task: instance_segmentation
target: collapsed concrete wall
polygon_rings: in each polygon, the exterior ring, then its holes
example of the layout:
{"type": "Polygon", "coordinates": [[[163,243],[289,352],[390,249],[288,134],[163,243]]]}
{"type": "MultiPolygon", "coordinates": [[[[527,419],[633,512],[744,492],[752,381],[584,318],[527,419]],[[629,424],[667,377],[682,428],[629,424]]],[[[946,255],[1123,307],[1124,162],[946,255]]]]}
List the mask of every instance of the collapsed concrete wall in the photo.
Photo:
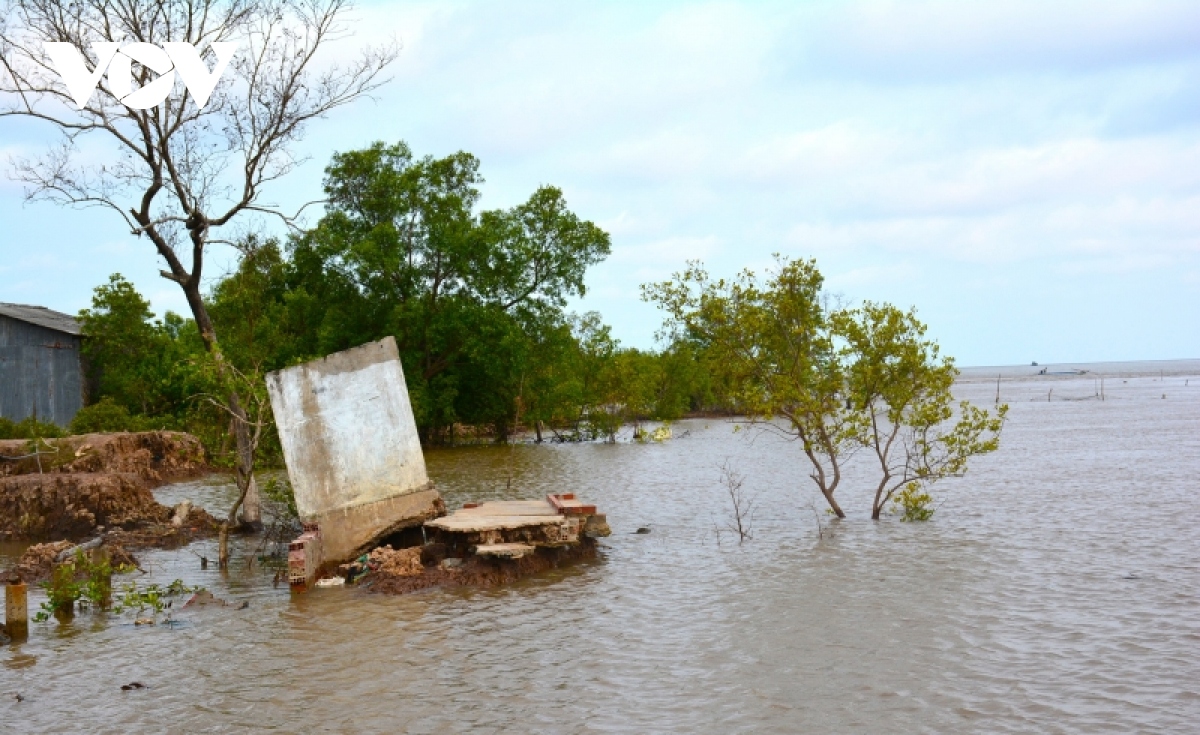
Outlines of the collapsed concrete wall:
{"type": "Polygon", "coordinates": [[[445,511],[437,492],[429,481],[395,340],[390,337],[267,375],[267,384],[291,484],[302,520],[319,528],[322,563],[337,563],[362,552],[375,540],[394,531],[419,524],[445,511]]]}

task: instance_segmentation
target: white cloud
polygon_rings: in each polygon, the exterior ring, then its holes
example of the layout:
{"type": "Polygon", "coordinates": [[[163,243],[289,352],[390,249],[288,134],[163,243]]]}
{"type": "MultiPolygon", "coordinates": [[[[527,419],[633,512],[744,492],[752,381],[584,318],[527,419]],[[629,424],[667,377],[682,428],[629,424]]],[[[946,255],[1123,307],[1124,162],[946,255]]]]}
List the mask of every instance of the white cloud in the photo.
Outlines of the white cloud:
{"type": "Polygon", "coordinates": [[[615,267],[640,266],[665,266],[678,269],[686,261],[692,259],[703,259],[713,255],[719,246],[718,238],[710,235],[702,237],[673,237],[636,244],[624,245],[615,248],[609,260],[615,267]]]}
{"type": "MultiPolygon", "coordinates": [[[[770,263],[770,253],[817,257],[833,288],[925,308],[981,361],[1004,361],[980,320],[1003,318],[1003,305],[981,306],[980,294],[1038,293],[1048,316],[1035,326],[997,326],[994,334],[1022,334],[1027,327],[1058,336],[1078,331],[1054,324],[1055,299],[1116,284],[1185,301],[1200,265],[1200,5],[1193,2],[883,2],[857,2],[369,3],[354,12],[360,20],[325,62],[349,59],[362,45],[398,37],[405,46],[376,102],[353,105],[312,126],[302,151],[314,160],[269,192],[269,198],[293,206],[315,197],[328,155],[378,139],[410,141],[419,155],[469,150],[481,158],[486,207],[511,207],[544,182],[562,187],[573,209],[613,234],[613,256],[590,273],[588,304],[611,316],[616,334],[648,335],[647,308],[638,301],[637,284],[667,277],[689,258],[703,258],[716,276],[770,263]]],[[[156,265],[111,216],[104,231],[75,213],[16,207],[20,192],[5,187],[0,205],[22,243],[92,238],[103,245],[57,246],[57,254],[102,252],[153,297],[156,310],[185,308],[175,290],[155,279],[156,265]]],[[[31,280],[31,268],[12,264],[19,246],[2,242],[9,279],[31,280]]],[[[90,291],[81,274],[44,287],[90,291]]],[[[22,132],[19,146],[34,151],[41,141],[22,132]]],[[[1200,354],[1200,336],[1186,348],[1200,354]]]]}

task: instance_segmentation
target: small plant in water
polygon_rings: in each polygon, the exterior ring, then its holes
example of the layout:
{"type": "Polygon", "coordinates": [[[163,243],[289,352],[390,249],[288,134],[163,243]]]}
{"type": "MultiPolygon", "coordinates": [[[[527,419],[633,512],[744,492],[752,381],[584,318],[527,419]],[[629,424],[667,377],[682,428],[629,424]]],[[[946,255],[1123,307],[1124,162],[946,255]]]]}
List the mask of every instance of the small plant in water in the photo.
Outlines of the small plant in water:
{"type": "Polygon", "coordinates": [[[73,564],[61,564],[52,570],[50,580],[41,584],[47,595],[47,600],[42,603],[39,610],[33,617],[35,622],[45,622],[55,615],[69,615],[74,611],[74,607],[81,594],[81,586],[75,579],[75,569],[73,564]]]}
{"type": "Polygon", "coordinates": [[[932,505],[933,498],[923,490],[920,483],[915,481],[907,484],[902,491],[893,497],[892,501],[895,505],[894,511],[902,512],[901,521],[926,521],[930,519],[935,511],[932,505]]]}
{"type": "Polygon", "coordinates": [[[111,604],[111,578],[114,571],[121,573],[128,571],[125,566],[114,570],[106,556],[94,561],[81,550],[77,550],[74,558],[53,568],[50,580],[41,584],[47,595],[47,600],[41,604],[39,612],[34,615],[34,622],[44,622],[54,615],[68,615],[73,612],[77,602],[81,609],[92,608],[104,610],[111,604]]]}
{"type": "Polygon", "coordinates": [[[731,518],[724,528],[718,528],[718,542],[722,531],[728,531],[737,536],[739,545],[752,538],[752,522],[756,507],[756,496],[747,493],[743,488],[745,478],[727,460],[719,467],[721,475],[720,481],[727,493],[730,500],[731,510],[731,518]]]}
{"type": "Polygon", "coordinates": [[[168,605],[169,598],[195,593],[204,589],[199,586],[191,587],[187,585],[180,579],[176,579],[165,587],[155,583],[140,586],[135,582],[131,582],[124,588],[113,607],[113,612],[120,614],[127,612],[132,612],[140,619],[142,614],[148,610],[156,617],[164,611],[168,605]]]}

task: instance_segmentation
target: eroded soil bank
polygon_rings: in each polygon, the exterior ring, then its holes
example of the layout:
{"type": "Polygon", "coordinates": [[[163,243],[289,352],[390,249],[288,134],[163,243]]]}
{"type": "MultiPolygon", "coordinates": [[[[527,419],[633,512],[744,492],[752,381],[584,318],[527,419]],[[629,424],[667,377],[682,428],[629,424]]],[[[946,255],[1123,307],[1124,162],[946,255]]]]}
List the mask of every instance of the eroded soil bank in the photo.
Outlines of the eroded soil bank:
{"type": "MultiPolygon", "coordinates": [[[[100,537],[113,554],[122,555],[129,549],[152,547],[176,547],[213,532],[214,519],[201,508],[187,508],[185,513],[157,502],[151,490],[163,484],[211,472],[202,444],[194,436],[176,432],[148,432],[142,433],[94,434],[36,441],[0,440],[0,540],[52,541],[54,546],[100,537]]],[[[17,566],[25,570],[21,576],[32,582],[48,571],[49,565],[41,559],[50,549],[33,546],[17,566]]]]}
{"type": "Polygon", "coordinates": [[[204,448],[196,437],[182,432],[158,431],[135,433],[91,434],[39,440],[0,440],[0,456],[7,458],[0,461],[0,478],[32,474],[124,473],[136,474],[151,488],[165,483],[196,476],[211,471],[204,448]]]}
{"type": "MultiPolygon", "coordinates": [[[[0,575],[0,582],[19,581],[30,583],[40,582],[49,578],[55,565],[72,557],[73,550],[81,547],[70,540],[31,545],[13,566],[0,575]]],[[[103,543],[104,548],[108,551],[108,560],[114,569],[125,567],[139,567],[137,559],[122,545],[114,541],[103,543]]]]}

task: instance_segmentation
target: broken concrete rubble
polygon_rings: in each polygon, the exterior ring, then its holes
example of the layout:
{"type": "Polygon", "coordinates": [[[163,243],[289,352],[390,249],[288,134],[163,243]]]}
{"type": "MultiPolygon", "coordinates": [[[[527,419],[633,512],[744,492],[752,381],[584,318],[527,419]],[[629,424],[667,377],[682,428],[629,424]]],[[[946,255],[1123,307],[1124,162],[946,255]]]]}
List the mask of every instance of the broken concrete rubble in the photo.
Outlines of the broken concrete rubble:
{"type": "Polygon", "coordinates": [[[565,564],[591,559],[596,556],[596,545],[592,540],[586,539],[576,546],[540,547],[525,555],[514,558],[500,558],[475,554],[464,557],[447,557],[439,562],[423,563],[419,572],[411,567],[411,555],[405,554],[403,564],[387,563],[388,557],[412,551],[408,549],[394,550],[382,546],[383,553],[379,568],[369,570],[361,584],[373,592],[392,594],[403,594],[439,586],[460,586],[485,587],[511,583],[521,578],[565,564]]]}
{"type": "Polygon", "coordinates": [[[377,592],[406,593],[434,586],[454,585],[483,586],[506,583],[566,562],[592,558],[596,553],[595,537],[610,535],[604,516],[571,495],[552,495],[541,501],[503,501],[468,504],[451,515],[424,522],[425,534],[431,541],[422,546],[394,549],[390,545],[377,548],[363,559],[340,567],[338,571],[350,582],[356,581],[377,592]]]}
{"type": "Polygon", "coordinates": [[[289,546],[289,580],[295,585],[311,584],[320,570],[356,557],[386,536],[444,513],[444,505],[428,477],[395,340],[391,337],[267,375],[267,382],[286,465],[305,533],[289,546]]]}
{"type": "Polygon", "coordinates": [[[545,500],[472,503],[450,516],[427,474],[396,344],[391,337],[268,375],[267,382],[283,452],[304,530],[289,546],[288,577],[293,588],[309,587],[325,576],[319,586],[336,586],[338,579],[353,583],[365,577],[374,590],[400,592],[446,583],[485,584],[509,579],[571,559],[595,554],[594,538],[610,533],[603,515],[571,494],[549,495],[545,500]],[[397,549],[379,543],[403,530],[421,526],[424,545],[397,549]]]}

